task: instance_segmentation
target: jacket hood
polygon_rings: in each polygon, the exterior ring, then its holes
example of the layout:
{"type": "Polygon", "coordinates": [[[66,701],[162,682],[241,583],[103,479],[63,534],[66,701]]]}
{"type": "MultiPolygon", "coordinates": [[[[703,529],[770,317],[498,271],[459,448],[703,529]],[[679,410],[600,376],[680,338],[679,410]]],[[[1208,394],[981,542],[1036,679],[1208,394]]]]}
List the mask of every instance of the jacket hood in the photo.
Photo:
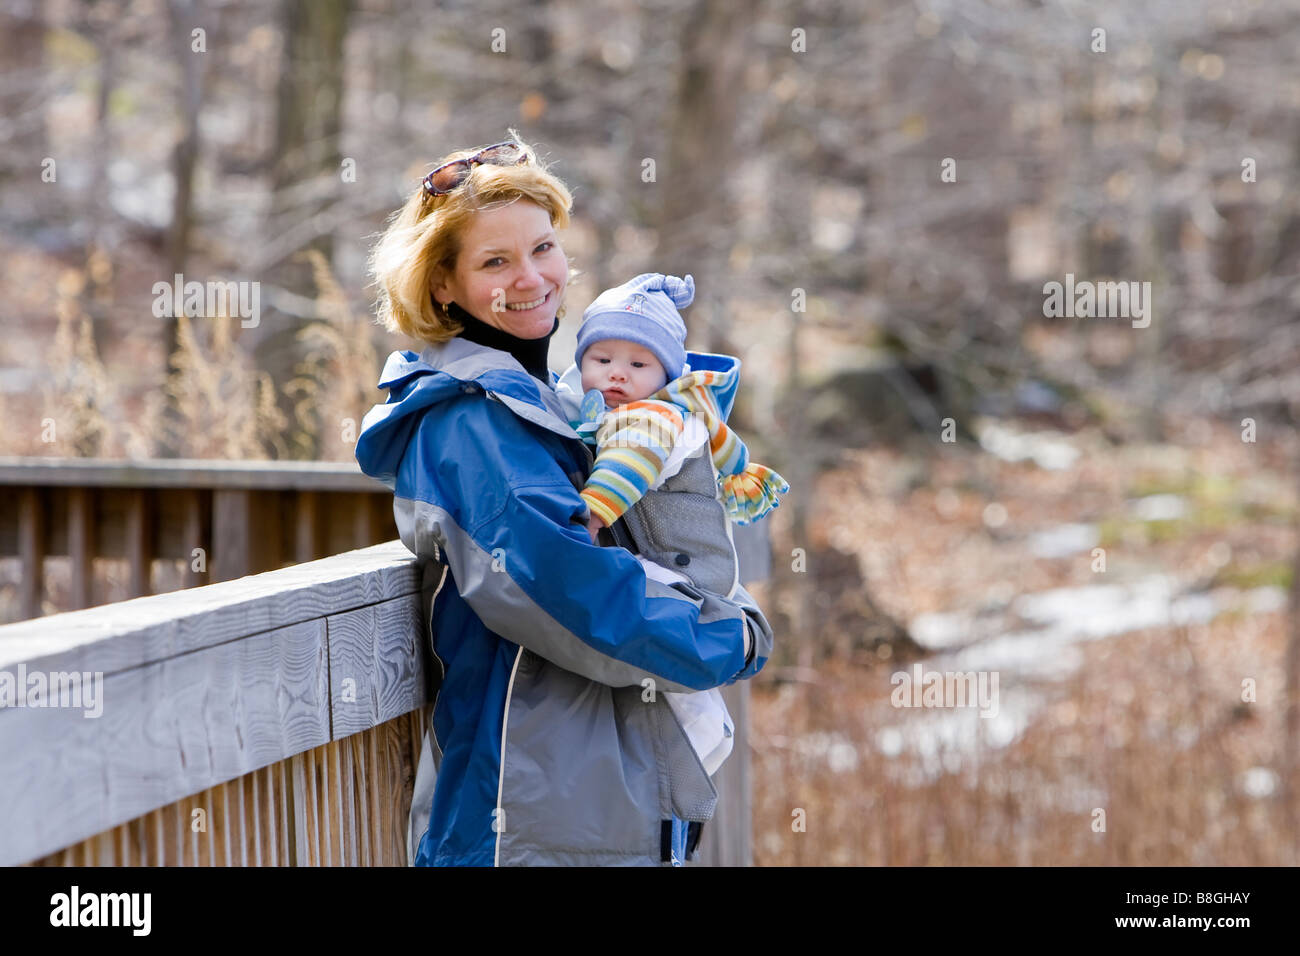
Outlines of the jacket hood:
{"type": "Polygon", "coordinates": [[[523,418],[563,436],[580,440],[564,416],[564,408],[555,392],[556,374],[550,371],[552,388],[546,389],[508,353],[459,338],[437,345],[430,345],[418,353],[406,349],[390,353],[377,386],[390,392],[386,403],[374,406],[364,415],[354,454],[363,472],[394,488],[396,472],[422,414],[452,399],[475,394],[504,403],[523,418]]]}
{"type": "MultiPolygon", "coordinates": [[[[696,373],[707,371],[715,373],[712,382],[707,384],[700,383],[703,388],[711,393],[717,405],[723,421],[729,418],[737,394],[741,361],[732,355],[692,352],[688,351],[686,355],[689,368],[680,378],[673,381],[689,383],[696,373]]],[[[563,405],[567,421],[577,421],[580,417],[579,410],[583,396],[580,370],[574,363],[560,376],[555,390],[563,405]]]]}

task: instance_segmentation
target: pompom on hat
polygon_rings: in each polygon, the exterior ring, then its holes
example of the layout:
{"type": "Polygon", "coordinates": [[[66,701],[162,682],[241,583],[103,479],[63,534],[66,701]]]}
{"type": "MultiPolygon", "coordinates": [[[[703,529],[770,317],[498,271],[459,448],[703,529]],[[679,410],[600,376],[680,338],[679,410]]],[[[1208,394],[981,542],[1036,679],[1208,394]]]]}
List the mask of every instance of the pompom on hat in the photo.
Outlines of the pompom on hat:
{"type": "Polygon", "coordinates": [[[580,366],[587,347],[599,340],[617,339],[635,342],[651,351],[663,367],[670,382],[680,377],[686,368],[685,324],[677,310],[690,305],[694,297],[694,281],[692,276],[679,277],[657,273],[646,273],[601,293],[584,312],[584,320],[578,331],[575,362],[580,366]]]}

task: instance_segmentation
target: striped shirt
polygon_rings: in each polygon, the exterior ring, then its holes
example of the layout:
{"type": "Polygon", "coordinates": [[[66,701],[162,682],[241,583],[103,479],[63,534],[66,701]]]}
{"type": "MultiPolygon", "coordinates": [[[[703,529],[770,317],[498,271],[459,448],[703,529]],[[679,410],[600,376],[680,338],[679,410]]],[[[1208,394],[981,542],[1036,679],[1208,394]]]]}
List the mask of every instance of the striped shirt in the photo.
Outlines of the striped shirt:
{"type": "Polygon", "coordinates": [[[708,431],[710,452],[719,478],[721,497],[731,519],[741,525],[758,519],[779,503],[778,496],[790,487],[775,471],[750,461],[747,446],[723,421],[712,387],[721,383],[723,373],[701,369],[682,376],[645,399],[627,403],[606,411],[596,432],[597,453],[595,464],[581,495],[591,509],[608,527],[657,484],[671,453],[685,430],[685,416],[698,416],[708,431]]]}

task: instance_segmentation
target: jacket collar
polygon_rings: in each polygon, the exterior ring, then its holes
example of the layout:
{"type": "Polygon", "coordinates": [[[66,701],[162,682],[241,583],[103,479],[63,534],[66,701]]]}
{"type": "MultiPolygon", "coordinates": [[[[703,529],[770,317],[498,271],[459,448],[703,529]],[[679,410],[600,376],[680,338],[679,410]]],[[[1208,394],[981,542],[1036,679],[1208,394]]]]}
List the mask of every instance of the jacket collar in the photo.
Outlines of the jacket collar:
{"type": "Polygon", "coordinates": [[[563,405],[553,389],[558,378],[554,372],[550,372],[552,388],[545,388],[510,353],[466,340],[458,336],[444,343],[427,345],[419,354],[408,350],[394,352],[389,356],[378,384],[380,388],[394,390],[394,400],[402,400],[417,377],[432,376],[453,379],[463,387],[472,384],[490,397],[501,401],[519,416],[566,438],[580,438],[568,423],[563,405]]]}

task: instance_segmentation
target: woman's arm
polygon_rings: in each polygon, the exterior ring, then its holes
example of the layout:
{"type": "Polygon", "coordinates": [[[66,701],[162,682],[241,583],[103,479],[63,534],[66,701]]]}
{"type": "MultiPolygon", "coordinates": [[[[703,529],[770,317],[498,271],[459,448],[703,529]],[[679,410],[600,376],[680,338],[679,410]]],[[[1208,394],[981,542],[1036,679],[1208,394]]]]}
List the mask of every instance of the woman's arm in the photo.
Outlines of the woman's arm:
{"type": "Polygon", "coordinates": [[[585,527],[588,509],[553,455],[560,438],[525,424],[503,405],[475,395],[422,420],[405,453],[395,481],[395,511],[403,542],[417,555],[439,555],[449,566],[458,591],[490,630],[568,670],[612,686],[640,685],[649,676],[661,691],[701,690],[747,678],[762,668],[774,645],[770,626],[747,592],[738,587],[729,601],[683,583],[671,585],[648,579],[634,556],[622,548],[599,548],[590,542],[585,527]],[[753,642],[746,654],[746,627],[753,642]]]}

